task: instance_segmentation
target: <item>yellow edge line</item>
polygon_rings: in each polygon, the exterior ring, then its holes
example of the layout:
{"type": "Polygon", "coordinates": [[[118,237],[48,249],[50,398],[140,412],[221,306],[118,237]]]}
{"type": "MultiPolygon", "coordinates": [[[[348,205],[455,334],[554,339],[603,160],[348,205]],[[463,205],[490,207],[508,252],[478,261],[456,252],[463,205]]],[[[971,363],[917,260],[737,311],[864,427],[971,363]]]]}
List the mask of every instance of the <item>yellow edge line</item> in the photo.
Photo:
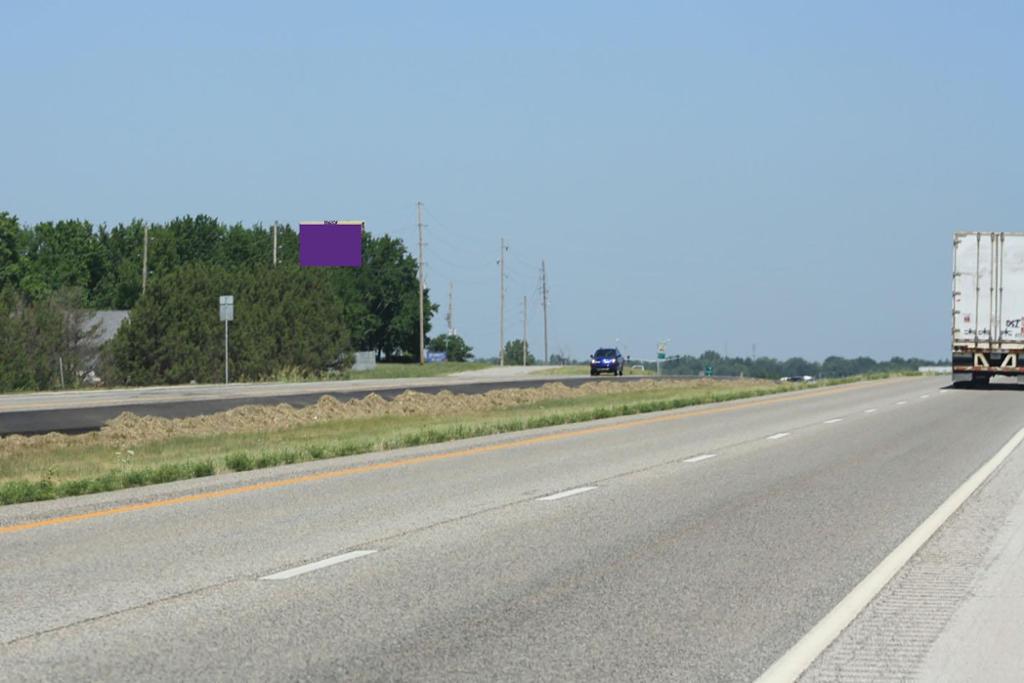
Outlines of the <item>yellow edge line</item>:
{"type": "Polygon", "coordinates": [[[162,507],[220,498],[251,492],[273,489],[297,484],[330,479],[441,460],[472,456],[519,447],[564,440],[598,433],[622,430],[647,425],[739,410],[747,408],[844,392],[865,386],[854,385],[772,398],[736,405],[721,406],[682,413],[637,419],[622,423],[610,424],[514,440],[495,444],[327,471],[284,479],[146,502],[103,509],[85,513],[55,517],[19,524],[0,527],[0,534],[14,533],[44,527],[162,507]]]}

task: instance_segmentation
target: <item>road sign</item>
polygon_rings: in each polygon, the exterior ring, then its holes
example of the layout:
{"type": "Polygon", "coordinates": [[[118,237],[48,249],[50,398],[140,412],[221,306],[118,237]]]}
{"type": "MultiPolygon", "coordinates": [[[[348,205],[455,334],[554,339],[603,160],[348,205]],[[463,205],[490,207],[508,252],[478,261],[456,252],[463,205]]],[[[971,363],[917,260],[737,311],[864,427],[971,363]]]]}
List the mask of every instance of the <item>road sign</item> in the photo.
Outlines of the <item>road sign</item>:
{"type": "Polygon", "coordinates": [[[226,322],[233,321],[234,315],[234,303],[232,295],[223,295],[219,297],[220,311],[220,320],[226,322]]]}
{"type": "Polygon", "coordinates": [[[713,366],[711,365],[706,365],[704,369],[704,375],[708,377],[713,376],[714,370],[713,366]]]}
{"type": "Polygon", "coordinates": [[[668,346],[671,339],[668,339],[664,341],[657,342],[657,360],[654,361],[654,372],[660,376],[662,373],[662,361],[665,360],[665,350],[668,346]]]}
{"type": "Polygon", "coordinates": [[[224,322],[224,363],[225,383],[229,383],[229,339],[228,332],[229,322],[234,320],[234,304],[233,295],[222,295],[219,297],[220,311],[220,320],[224,322]]]}

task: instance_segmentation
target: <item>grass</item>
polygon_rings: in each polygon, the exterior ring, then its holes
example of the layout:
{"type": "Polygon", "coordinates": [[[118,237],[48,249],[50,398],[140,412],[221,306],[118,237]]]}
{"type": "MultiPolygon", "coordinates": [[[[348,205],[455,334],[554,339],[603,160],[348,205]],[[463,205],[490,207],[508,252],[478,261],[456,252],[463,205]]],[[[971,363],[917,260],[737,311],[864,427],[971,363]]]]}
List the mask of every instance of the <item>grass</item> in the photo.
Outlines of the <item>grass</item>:
{"type": "Polygon", "coordinates": [[[623,383],[621,392],[550,399],[514,408],[484,409],[461,415],[414,415],[373,417],[309,424],[278,431],[173,438],[145,443],[130,450],[116,451],[103,447],[35,448],[0,457],[0,505],[50,499],[206,476],[222,472],[236,472],[363,453],[395,449],[619,416],[641,414],[703,404],[794,391],[804,388],[881,377],[885,375],[800,385],[763,383],[668,386],[639,390],[623,383]]]}
{"type": "Polygon", "coordinates": [[[188,461],[177,463],[166,463],[156,467],[135,468],[130,470],[107,472],[100,476],[56,481],[49,476],[45,476],[37,480],[13,480],[0,485],[0,504],[6,504],[44,500],[88,494],[213,475],[216,471],[214,463],[208,459],[204,461],[188,461]]]}

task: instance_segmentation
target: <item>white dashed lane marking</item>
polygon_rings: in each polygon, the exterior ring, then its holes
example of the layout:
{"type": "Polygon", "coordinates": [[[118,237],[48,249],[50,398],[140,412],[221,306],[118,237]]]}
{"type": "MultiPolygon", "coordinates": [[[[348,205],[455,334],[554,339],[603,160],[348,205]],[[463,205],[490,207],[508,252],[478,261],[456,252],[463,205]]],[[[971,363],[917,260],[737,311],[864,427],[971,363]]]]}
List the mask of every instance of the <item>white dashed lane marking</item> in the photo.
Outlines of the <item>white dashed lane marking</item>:
{"type": "Polygon", "coordinates": [[[264,577],[260,580],[280,580],[289,579],[304,574],[369,555],[376,553],[376,550],[361,550],[350,552],[301,566],[264,577]]]}
{"type": "Polygon", "coordinates": [[[552,501],[576,495],[596,489],[596,486],[586,486],[564,491],[536,499],[539,501],[552,501]]]}

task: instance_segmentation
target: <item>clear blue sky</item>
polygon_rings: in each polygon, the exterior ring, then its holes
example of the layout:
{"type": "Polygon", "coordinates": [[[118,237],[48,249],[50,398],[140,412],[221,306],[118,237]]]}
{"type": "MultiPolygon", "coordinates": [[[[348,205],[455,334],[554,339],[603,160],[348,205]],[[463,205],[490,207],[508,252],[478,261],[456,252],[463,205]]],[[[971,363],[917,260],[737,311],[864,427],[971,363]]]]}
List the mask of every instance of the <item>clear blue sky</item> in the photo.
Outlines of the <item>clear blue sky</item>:
{"type": "Polygon", "coordinates": [[[951,233],[958,229],[1024,230],[1024,49],[1024,5],[1018,2],[497,3],[180,2],[7,3],[0,13],[0,206],[28,223],[74,216],[111,224],[137,217],[155,221],[197,212],[246,223],[328,218],[365,219],[371,232],[397,234],[415,249],[415,201],[427,206],[427,274],[435,299],[446,304],[448,281],[454,282],[456,328],[482,356],[497,354],[498,244],[502,235],[510,242],[506,337],[520,336],[522,295],[529,296],[530,344],[542,348],[537,275],[542,257],[550,269],[550,349],[579,357],[616,340],[634,357],[652,357],[658,338],[672,338],[669,353],[699,353],[705,349],[772,356],[948,356],[951,233]]]}

